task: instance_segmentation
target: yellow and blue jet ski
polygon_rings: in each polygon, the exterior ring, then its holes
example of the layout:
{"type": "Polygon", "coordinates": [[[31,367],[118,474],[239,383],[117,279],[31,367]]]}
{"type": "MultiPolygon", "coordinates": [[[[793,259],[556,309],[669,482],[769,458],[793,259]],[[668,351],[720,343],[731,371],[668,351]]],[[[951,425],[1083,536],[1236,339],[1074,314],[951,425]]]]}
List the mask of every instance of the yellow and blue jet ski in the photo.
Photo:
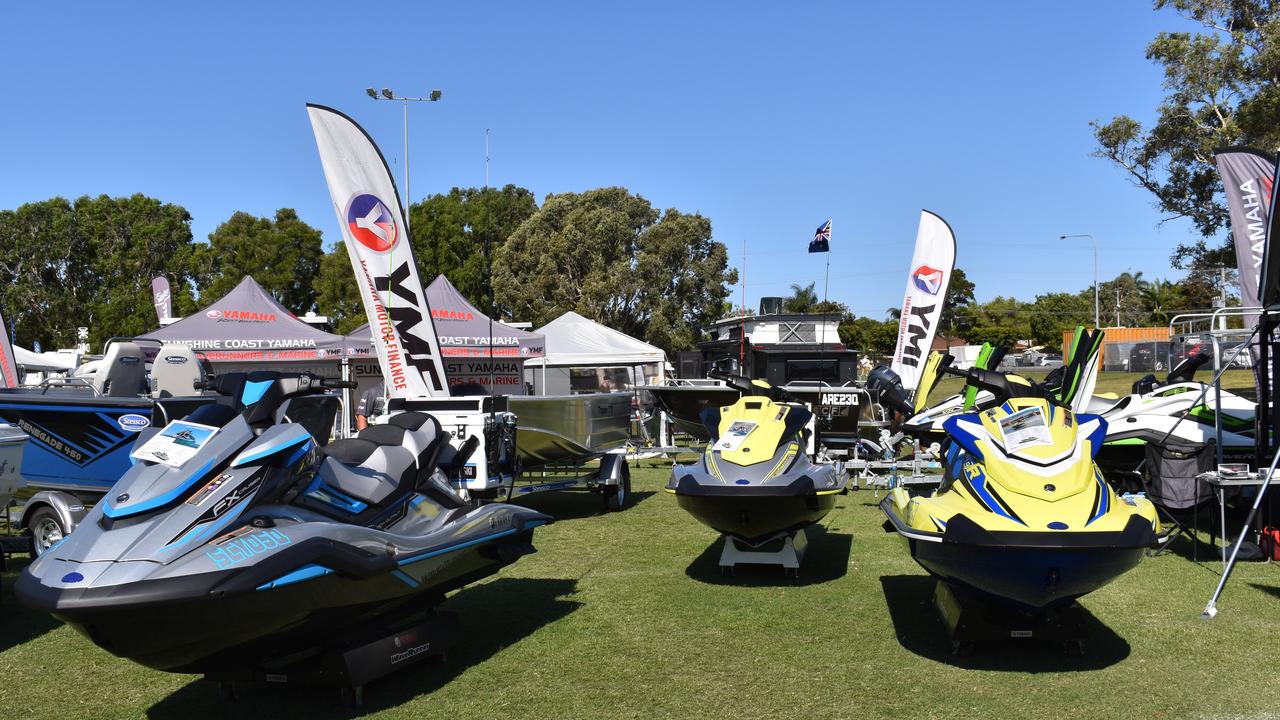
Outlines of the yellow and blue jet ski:
{"type": "Polygon", "coordinates": [[[781,400],[785,394],[760,381],[754,381],[749,392],[731,406],[706,408],[701,418],[711,438],[701,459],[693,464],[675,464],[666,491],[675,495],[679,505],[704,524],[726,536],[720,566],[729,575],[737,563],[779,564],[790,571],[797,571],[805,549],[804,528],[821,520],[835,505],[836,495],[844,489],[843,474],[834,464],[813,464],[805,453],[804,429],[813,415],[804,405],[775,401],[769,393],[781,400]]]}
{"type": "Polygon", "coordinates": [[[913,558],[939,581],[952,600],[938,604],[954,635],[956,615],[966,599],[1032,614],[1066,606],[1136,566],[1148,548],[1164,543],[1154,505],[1142,497],[1116,496],[1093,461],[1107,433],[1107,421],[1095,415],[1079,414],[1047,398],[1051,393],[1019,377],[977,368],[947,373],[966,377],[971,385],[990,392],[993,398],[976,412],[952,415],[943,423],[949,442],[942,485],[929,497],[914,497],[897,487],[880,503],[889,525],[907,541],[913,558]]]}

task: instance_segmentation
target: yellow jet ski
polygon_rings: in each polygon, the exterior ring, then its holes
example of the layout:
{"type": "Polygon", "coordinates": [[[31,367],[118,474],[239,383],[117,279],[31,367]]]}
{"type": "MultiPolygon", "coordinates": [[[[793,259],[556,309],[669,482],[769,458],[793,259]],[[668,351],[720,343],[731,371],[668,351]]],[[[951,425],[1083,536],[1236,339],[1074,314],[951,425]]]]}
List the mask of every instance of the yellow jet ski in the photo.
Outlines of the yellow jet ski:
{"type": "Polygon", "coordinates": [[[758,380],[753,382],[749,392],[731,406],[706,408],[701,418],[711,438],[701,459],[697,463],[673,465],[671,478],[665,490],[676,495],[678,504],[704,524],[726,536],[720,566],[729,575],[737,563],[779,564],[796,575],[806,547],[804,528],[821,520],[834,506],[837,494],[844,489],[843,473],[834,464],[815,464],[805,455],[805,429],[813,415],[805,406],[780,401],[786,394],[758,380]]]}
{"type": "Polygon", "coordinates": [[[1070,641],[1082,641],[1078,607],[1065,615],[1059,611],[1136,566],[1147,549],[1165,543],[1154,506],[1143,497],[1116,496],[1093,461],[1107,433],[1107,421],[1095,415],[1077,414],[1048,398],[1050,393],[1020,377],[976,368],[965,371],[947,369],[993,397],[976,412],[952,415],[942,423],[948,438],[942,486],[929,497],[912,497],[902,488],[895,488],[880,505],[891,528],[906,540],[913,558],[940,581],[934,599],[957,644],[993,636],[1047,636],[1070,641]]]}

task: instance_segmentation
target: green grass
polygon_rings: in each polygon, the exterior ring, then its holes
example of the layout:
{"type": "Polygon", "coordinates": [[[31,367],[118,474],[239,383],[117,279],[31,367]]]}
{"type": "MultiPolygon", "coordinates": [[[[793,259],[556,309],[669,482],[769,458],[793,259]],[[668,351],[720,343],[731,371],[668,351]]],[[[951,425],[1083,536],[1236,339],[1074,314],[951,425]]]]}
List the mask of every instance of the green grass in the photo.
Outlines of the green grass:
{"type": "MultiPolygon", "coordinates": [[[[786,582],[777,568],[746,568],[733,580],[721,580],[716,567],[720,541],[660,491],[668,467],[648,464],[632,473],[639,504],[619,514],[600,515],[598,497],[564,492],[529,501],[563,520],[537,532],[538,552],[485,582],[457,592],[446,605],[462,614],[466,640],[446,665],[415,667],[370,686],[363,713],[388,718],[815,718],[1163,718],[1274,715],[1280,682],[1274,662],[1280,604],[1280,573],[1273,563],[1239,566],[1212,623],[1198,617],[1217,580],[1218,564],[1202,556],[1199,565],[1176,553],[1146,559],[1133,571],[1084,599],[1092,638],[1082,658],[1033,642],[998,646],[955,660],[930,604],[932,585],[895,536],[883,533],[876,498],[868,489],[847,494],[814,537],[799,584],[786,582]]],[[[160,718],[345,716],[329,692],[281,687],[252,688],[237,704],[222,704],[215,689],[193,677],[153,672],[109,655],[66,627],[15,605],[11,591],[13,572],[6,573],[0,620],[0,677],[4,678],[3,717],[153,717],[160,718]]],[[[218,622],[217,617],[191,617],[193,623],[218,622]]]]}

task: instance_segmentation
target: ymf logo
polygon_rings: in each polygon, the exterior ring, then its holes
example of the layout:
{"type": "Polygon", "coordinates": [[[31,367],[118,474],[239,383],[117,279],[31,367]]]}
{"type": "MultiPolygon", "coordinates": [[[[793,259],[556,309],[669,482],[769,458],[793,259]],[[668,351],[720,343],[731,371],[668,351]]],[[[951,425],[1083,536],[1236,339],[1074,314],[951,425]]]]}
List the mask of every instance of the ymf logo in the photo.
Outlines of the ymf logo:
{"type": "Polygon", "coordinates": [[[348,204],[346,215],[348,226],[353,237],[363,245],[376,252],[386,252],[394,246],[398,239],[398,227],[393,214],[384,202],[372,194],[356,194],[348,204]]]}
{"type": "Polygon", "coordinates": [[[926,265],[922,265],[914,270],[912,277],[914,283],[917,288],[926,293],[936,296],[942,287],[944,272],[926,265]]]}

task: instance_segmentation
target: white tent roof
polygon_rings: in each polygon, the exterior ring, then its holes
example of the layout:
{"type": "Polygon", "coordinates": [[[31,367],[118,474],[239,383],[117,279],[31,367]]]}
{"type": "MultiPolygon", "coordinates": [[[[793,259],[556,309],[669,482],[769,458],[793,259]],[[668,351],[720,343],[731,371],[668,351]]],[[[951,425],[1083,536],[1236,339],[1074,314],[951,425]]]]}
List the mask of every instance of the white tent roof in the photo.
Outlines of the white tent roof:
{"type": "Polygon", "coordinates": [[[533,358],[526,362],[526,367],[535,367],[545,365],[552,367],[630,365],[665,362],[665,354],[661,349],[588,319],[574,312],[569,311],[535,331],[545,336],[546,358],[533,358]]]}
{"type": "Polygon", "coordinates": [[[76,354],[52,352],[36,353],[15,345],[13,349],[16,363],[31,371],[67,371],[76,367],[77,359],[76,354]]]}

